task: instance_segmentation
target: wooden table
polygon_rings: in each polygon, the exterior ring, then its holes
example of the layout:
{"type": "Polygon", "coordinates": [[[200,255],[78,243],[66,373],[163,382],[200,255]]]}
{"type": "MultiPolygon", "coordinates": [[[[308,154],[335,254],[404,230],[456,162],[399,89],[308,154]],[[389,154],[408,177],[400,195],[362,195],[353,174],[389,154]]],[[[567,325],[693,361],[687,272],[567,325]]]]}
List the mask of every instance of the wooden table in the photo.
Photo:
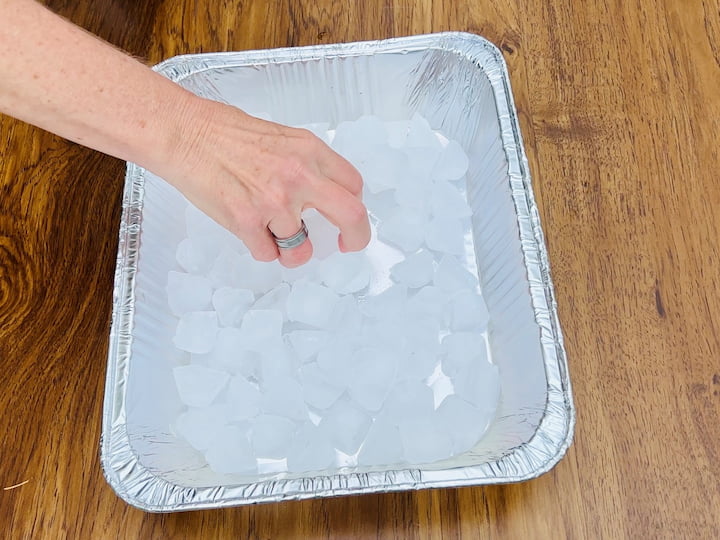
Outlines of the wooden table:
{"type": "Polygon", "coordinates": [[[3,116],[0,123],[0,489],[0,536],[10,538],[279,538],[720,538],[720,158],[720,7],[717,1],[630,0],[625,2],[398,0],[240,0],[66,1],[50,1],[52,9],[152,64],[179,53],[263,48],[371,39],[448,30],[480,33],[501,47],[508,64],[548,244],[578,412],[575,442],[564,460],[549,475],[518,485],[364,496],[167,515],[146,514],[119,501],[102,477],[97,452],[124,164],[3,116]]]}

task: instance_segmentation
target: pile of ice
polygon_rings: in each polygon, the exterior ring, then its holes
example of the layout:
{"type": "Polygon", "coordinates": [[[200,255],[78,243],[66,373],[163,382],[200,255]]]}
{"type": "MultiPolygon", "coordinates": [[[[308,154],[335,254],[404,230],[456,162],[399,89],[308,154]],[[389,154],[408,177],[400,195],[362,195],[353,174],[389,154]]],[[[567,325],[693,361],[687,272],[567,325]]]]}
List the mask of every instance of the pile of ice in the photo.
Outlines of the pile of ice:
{"type": "Polygon", "coordinates": [[[480,291],[473,255],[469,207],[463,192],[468,159],[460,145],[432,131],[425,120],[417,115],[407,122],[383,122],[373,116],[339,124],[334,132],[319,124],[310,127],[361,170],[365,183],[365,197],[374,230],[371,244],[361,253],[339,254],[336,229],[313,210],[304,214],[316,252],[311,262],[291,271],[276,263],[257,263],[240,241],[190,205],[186,213],[187,236],[177,247],[178,270],[168,273],[168,305],[178,320],[174,344],[185,353],[185,363],[173,369],[179,397],[187,407],[173,426],[176,433],[204,455],[210,467],[218,473],[299,472],[329,470],[346,466],[397,466],[429,463],[466,452],[478,442],[495,414],[499,395],[498,371],[488,357],[487,336],[488,313],[480,291]]]}

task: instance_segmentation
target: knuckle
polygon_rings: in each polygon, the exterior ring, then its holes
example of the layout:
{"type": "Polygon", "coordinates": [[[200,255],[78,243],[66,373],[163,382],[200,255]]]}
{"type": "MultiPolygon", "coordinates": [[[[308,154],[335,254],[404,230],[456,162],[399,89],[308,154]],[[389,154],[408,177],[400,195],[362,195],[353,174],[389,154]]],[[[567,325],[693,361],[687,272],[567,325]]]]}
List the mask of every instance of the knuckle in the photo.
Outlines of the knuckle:
{"type": "Polygon", "coordinates": [[[279,212],[288,212],[292,207],[292,197],[288,189],[288,186],[280,185],[275,185],[270,188],[266,194],[265,206],[266,210],[272,214],[275,214],[279,212]]]}
{"type": "Polygon", "coordinates": [[[367,211],[363,203],[356,199],[353,199],[347,204],[345,212],[345,217],[349,225],[355,226],[363,224],[367,219],[367,211]]]}
{"type": "Polygon", "coordinates": [[[310,131],[306,129],[302,128],[296,128],[296,133],[297,137],[307,144],[315,144],[319,139],[310,131]]]}
{"type": "Polygon", "coordinates": [[[252,257],[258,261],[265,262],[270,262],[278,258],[278,251],[274,243],[267,234],[267,230],[253,236],[252,241],[248,246],[250,250],[252,257]]]}
{"type": "Polygon", "coordinates": [[[290,186],[296,186],[302,184],[309,175],[309,168],[305,161],[299,156],[286,156],[282,162],[280,172],[285,182],[290,186]]]}
{"type": "Polygon", "coordinates": [[[297,148],[301,155],[308,156],[318,156],[323,155],[330,150],[326,144],[317,136],[309,130],[301,129],[299,132],[299,136],[297,139],[297,148]]]}
{"type": "Polygon", "coordinates": [[[230,208],[231,227],[230,231],[243,240],[248,247],[253,258],[262,262],[270,262],[277,259],[278,255],[276,247],[269,237],[266,225],[262,213],[252,206],[244,205],[235,205],[230,208]]]}
{"type": "Polygon", "coordinates": [[[232,226],[231,231],[242,238],[246,238],[250,236],[256,235],[264,228],[260,214],[254,210],[246,208],[235,207],[231,209],[232,226]]]}
{"type": "Polygon", "coordinates": [[[349,175],[349,185],[352,191],[357,194],[361,192],[363,188],[364,181],[360,173],[353,167],[352,171],[349,175]]]}

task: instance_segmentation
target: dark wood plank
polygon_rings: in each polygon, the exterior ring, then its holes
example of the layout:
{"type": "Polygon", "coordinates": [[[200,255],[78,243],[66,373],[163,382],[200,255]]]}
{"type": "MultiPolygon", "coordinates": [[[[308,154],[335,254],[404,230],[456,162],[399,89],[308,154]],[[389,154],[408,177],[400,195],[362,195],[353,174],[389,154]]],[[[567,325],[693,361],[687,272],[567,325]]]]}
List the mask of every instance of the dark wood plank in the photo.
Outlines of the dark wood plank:
{"type": "Polygon", "coordinates": [[[221,2],[92,0],[87,2],[49,1],[53,10],[151,63],[180,53],[249,49],[371,39],[446,30],[479,32],[502,48],[509,67],[551,258],[578,409],[575,443],[563,462],[548,474],[527,484],[354,497],[167,515],[147,515],[120,502],[105,483],[99,467],[98,444],[123,164],[5,117],[0,117],[0,389],[0,488],[28,481],[15,489],[0,491],[0,522],[10,538],[511,538],[714,538],[720,536],[720,449],[720,191],[717,135],[720,131],[720,8],[716,2],[679,3],[661,0],[593,3],[514,1],[391,0],[355,2],[226,0],[221,2]]]}

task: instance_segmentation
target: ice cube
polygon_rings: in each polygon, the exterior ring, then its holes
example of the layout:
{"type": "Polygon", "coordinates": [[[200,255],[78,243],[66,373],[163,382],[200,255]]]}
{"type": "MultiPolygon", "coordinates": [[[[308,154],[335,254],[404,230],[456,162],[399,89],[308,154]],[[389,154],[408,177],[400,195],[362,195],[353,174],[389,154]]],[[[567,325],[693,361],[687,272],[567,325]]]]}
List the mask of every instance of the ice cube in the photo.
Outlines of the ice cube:
{"type": "Polygon", "coordinates": [[[235,376],[230,379],[226,393],[227,413],[229,420],[233,422],[247,420],[256,416],[260,411],[261,396],[257,387],[241,376],[235,376]]]}
{"type": "Polygon", "coordinates": [[[418,349],[416,350],[403,352],[399,357],[398,379],[404,381],[424,381],[434,372],[439,362],[439,357],[435,354],[426,350],[418,349]]]}
{"type": "Polygon", "coordinates": [[[223,248],[215,259],[209,272],[208,277],[216,288],[224,287],[243,288],[249,288],[241,285],[240,277],[245,259],[250,258],[250,255],[241,255],[237,252],[226,247],[223,248]]]}
{"type": "MultiPolygon", "coordinates": [[[[407,338],[406,343],[406,349],[410,351],[426,351],[439,357],[440,351],[440,334],[444,329],[443,323],[439,318],[432,316],[419,316],[406,320],[405,330],[403,332],[407,338]]],[[[429,296],[432,297],[435,291],[433,288],[429,296]]]]}
{"type": "Polygon", "coordinates": [[[264,380],[261,389],[261,408],[264,413],[300,421],[308,419],[308,413],[303,394],[303,390],[300,384],[296,379],[286,376],[279,376],[269,380],[264,380]]]}
{"type": "Polygon", "coordinates": [[[312,423],[308,422],[298,428],[288,451],[287,466],[289,472],[298,473],[316,471],[323,471],[333,467],[335,463],[335,451],[326,434],[312,423]]]}
{"type": "Polygon", "coordinates": [[[462,290],[453,294],[450,300],[450,314],[451,328],[456,331],[467,330],[482,332],[486,330],[489,320],[489,313],[485,303],[481,295],[472,290],[462,290]]]}
{"type": "Polygon", "coordinates": [[[283,340],[278,339],[276,340],[269,340],[265,342],[261,356],[261,365],[260,370],[261,376],[261,380],[265,386],[276,379],[283,379],[295,377],[297,374],[297,365],[295,364],[293,355],[288,346],[283,340]]]}
{"type": "Polygon", "coordinates": [[[398,371],[398,378],[405,381],[420,381],[426,379],[434,372],[440,361],[440,341],[441,323],[439,319],[430,317],[420,317],[410,319],[404,332],[406,337],[403,353],[400,357],[400,363],[398,371]]]}
{"type": "Polygon", "coordinates": [[[217,314],[213,311],[193,311],[184,314],[178,323],[173,342],[177,348],[193,353],[208,353],[213,347],[218,329],[217,320],[217,314]]]}
{"type": "Polygon", "coordinates": [[[362,175],[364,185],[367,191],[374,194],[397,187],[400,178],[407,173],[408,165],[408,158],[404,152],[382,145],[373,145],[363,153],[356,156],[352,163],[362,175]]]}
{"type": "Polygon", "coordinates": [[[434,149],[440,149],[441,145],[437,136],[430,126],[429,122],[417,112],[411,117],[405,145],[409,147],[428,147],[434,149]]]}
{"type": "Polygon", "coordinates": [[[193,240],[188,237],[180,241],[176,250],[176,259],[178,263],[186,272],[196,274],[203,274],[208,271],[213,261],[213,256],[201,242],[193,240]]]}
{"type": "Polygon", "coordinates": [[[382,241],[391,244],[407,253],[410,253],[418,250],[422,244],[425,237],[426,220],[422,213],[411,209],[401,208],[396,213],[383,222],[379,223],[378,234],[378,238],[382,241]]]}
{"type": "Polygon", "coordinates": [[[198,311],[203,310],[209,307],[212,294],[212,283],[204,277],[173,271],[168,272],[168,278],[166,290],[168,299],[168,304],[172,313],[178,316],[181,316],[190,311],[198,311]]]}
{"type": "Polygon", "coordinates": [[[413,173],[404,175],[399,179],[397,187],[394,192],[394,200],[401,209],[408,211],[414,211],[420,213],[424,221],[430,209],[430,195],[432,184],[427,180],[421,176],[413,173]]]}
{"type": "Polygon", "coordinates": [[[324,328],[328,326],[334,307],[338,300],[338,296],[330,289],[321,285],[302,280],[294,283],[287,300],[287,312],[289,320],[296,321],[320,328],[324,328]]]}
{"type": "Polygon", "coordinates": [[[255,260],[251,255],[245,255],[238,261],[239,269],[236,278],[239,287],[251,290],[258,295],[263,294],[279,284],[282,280],[282,267],[277,260],[270,262],[263,262],[255,260]]]}
{"type": "Polygon", "coordinates": [[[482,334],[478,332],[458,332],[447,335],[443,338],[442,343],[443,356],[442,365],[443,372],[451,378],[456,377],[462,372],[466,370],[473,364],[487,363],[487,352],[485,340],[482,334]]]}
{"type": "Polygon", "coordinates": [[[219,329],[215,344],[209,353],[200,355],[193,353],[193,363],[198,363],[234,374],[238,374],[255,381],[260,380],[261,367],[263,356],[267,351],[254,351],[248,349],[244,338],[239,329],[230,327],[219,329]]]}
{"type": "Polygon", "coordinates": [[[448,458],[452,455],[452,443],[448,434],[434,414],[426,417],[417,417],[406,420],[400,423],[399,430],[405,458],[409,463],[418,464],[425,464],[448,458]]]}
{"type": "Polygon", "coordinates": [[[344,389],[350,382],[353,351],[351,344],[344,338],[337,336],[328,341],[320,350],[317,355],[317,363],[327,380],[333,385],[344,389]]]}
{"type": "Polygon", "coordinates": [[[411,288],[418,288],[428,284],[433,279],[434,273],[434,257],[428,250],[421,250],[407,257],[407,258],[391,267],[391,275],[394,280],[411,288]]]}
{"type": "Polygon", "coordinates": [[[393,191],[386,191],[385,192],[374,194],[367,192],[363,192],[363,201],[370,214],[375,220],[382,221],[387,219],[398,211],[398,204],[395,199],[393,191]]]}
{"type": "Polygon", "coordinates": [[[402,349],[405,339],[405,333],[407,321],[403,321],[390,317],[383,317],[376,319],[369,319],[364,322],[359,333],[359,343],[382,349],[397,355],[402,349]]]}
{"type": "Polygon", "coordinates": [[[240,375],[252,382],[257,383],[262,380],[261,368],[263,363],[263,354],[258,352],[244,349],[226,360],[226,365],[229,372],[235,374],[240,375]]]}
{"type": "Polygon", "coordinates": [[[194,449],[202,451],[207,449],[216,433],[222,429],[225,425],[226,421],[224,413],[225,411],[223,405],[212,405],[208,407],[191,408],[179,415],[175,423],[175,429],[176,433],[188,442],[194,449]]]}
{"type": "Polygon", "coordinates": [[[487,361],[483,362],[474,362],[458,373],[452,380],[455,394],[474,405],[479,409],[488,413],[493,418],[498,404],[500,393],[500,378],[497,366],[487,361]]]}
{"type": "Polygon", "coordinates": [[[225,426],[213,439],[210,446],[205,453],[205,457],[211,469],[217,473],[223,474],[242,473],[248,474],[256,472],[257,466],[245,429],[238,426],[225,426]]]}
{"type": "Polygon", "coordinates": [[[225,246],[229,247],[237,251],[246,251],[246,249],[240,240],[234,235],[217,223],[203,212],[193,205],[189,204],[186,209],[185,214],[187,236],[198,245],[202,245],[206,249],[209,256],[214,256],[225,246]]]}
{"type": "Polygon", "coordinates": [[[231,327],[218,329],[215,341],[212,348],[208,353],[202,354],[192,354],[193,363],[199,363],[215,369],[233,371],[237,368],[236,364],[236,360],[244,349],[244,341],[239,329],[231,327]]]}
{"type": "MultiPolygon", "coordinates": [[[[296,281],[303,279],[310,281],[316,281],[316,272],[320,262],[319,260],[315,258],[315,247],[313,247],[314,254],[312,259],[300,266],[292,268],[281,267],[281,276],[283,281],[291,285],[296,281]]],[[[335,242],[337,242],[337,237],[335,237],[335,242]]]]}
{"type": "Polygon", "coordinates": [[[434,395],[432,389],[421,381],[407,381],[395,384],[388,395],[383,408],[383,413],[388,421],[397,424],[410,418],[417,417],[426,417],[432,414],[434,410],[434,395]]]}
{"type": "Polygon", "coordinates": [[[461,179],[467,172],[469,164],[469,160],[467,155],[462,147],[457,141],[451,140],[442,150],[433,170],[432,177],[438,180],[450,180],[452,181],[461,179]]]}
{"type": "Polygon", "coordinates": [[[433,391],[435,407],[438,407],[446,397],[453,394],[455,390],[451,379],[439,369],[427,380],[429,385],[433,391]]]}
{"type": "Polygon", "coordinates": [[[446,313],[446,308],[448,301],[447,295],[440,288],[430,285],[428,285],[418,290],[413,296],[409,298],[407,305],[407,309],[409,316],[421,318],[430,318],[434,320],[444,320],[446,313]]]}
{"type": "Polygon", "coordinates": [[[447,216],[445,217],[463,218],[471,216],[472,212],[467,201],[460,191],[452,184],[445,182],[435,182],[431,188],[430,203],[430,209],[433,216],[438,217],[447,216]]]}
{"type": "Polygon", "coordinates": [[[406,307],[407,299],[407,287],[403,285],[392,285],[379,294],[372,296],[367,296],[364,301],[359,303],[359,308],[362,313],[368,317],[377,319],[383,317],[395,317],[400,315],[406,307]]]}
{"type": "Polygon", "coordinates": [[[308,230],[308,234],[313,246],[313,258],[322,260],[326,258],[332,253],[339,251],[338,239],[339,235],[339,229],[316,210],[311,208],[303,211],[302,218],[308,230]]]}
{"type": "Polygon", "coordinates": [[[478,442],[490,423],[491,417],[486,410],[481,410],[456,395],[451,395],[445,398],[437,410],[438,417],[449,434],[453,447],[453,453],[457,455],[471,449],[478,442]]]}
{"type": "Polygon", "coordinates": [[[328,436],[335,447],[342,452],[352,456],[359,448],[367,433],[372,421],[370,415],[360,406],[348,399],[342,397],[332,405],[321,419],[319,426],[328,436]]]}
{"type": "Polygon", "coordinates": [[[304,365],[301,369],[301,381],[305,402],[309,405],[318,409],[325,409],[331,406],[340,396],[344,392],[344,387],[334,385],[330,380],[325,373],[315,362],[304,365]]]}
{"type": "Polygon", "coordinates": [[[327,257],[318,267],[318,275],[324,284],[340,295],[358,292],[367,287],[371,276],[371,268],[369,260],[364,252],[343,253],[337,252],[327,257]]]}
{"type": "Polygon", "coordinates": [[[187,405],[193,407],[206,407],[212,403],[228,382],[229,377],[227,373],[222,371],[194,364],[173,368],[173,373],[178,393],[182,402],[187,405]]]}
{"type": "Polygon", "coordinates": [[[402,461],[402,449],[399,432],[397,426],[378,418],[369,429],[368,434],[362,446],[358,455],[358,464],[365,466],[384,466],[397,464],[402,461]]]}
{"type": "Polygon", "coordinates": [[[410,127],[410,120],[400,120],[398,121],[389,121],[384,123],[388,134],[388,144],[394,148],[400,148],[404,146],[407,138],[410,127]]]}
{"type": "Polygon", "coordinates": [[[428,248],[443,253],[448,253],[454,255],[463,255],[465,252],[465,243],[463,227],[461,222],[454,217],[446,216],[436,216],[427,223],[425,230],[425,242],[428,248]]]}
{"type": "Polygon", "coordinates": [[[432,179],[432,172],[439,158],[441,150],[439,145],[408,147],[403,148],[403,152],[407,158],[409,166],[408,169],[409,176],[413,178],[418,185],[430,186],[432,179]]]}
{"type": "Polygon", "coordinates": [[[253,310],[276,310],[282,313],[283,320],[287,320],[286,307],[286,302],[290,292],[290,286],[286,283],[281,283],[266,293],[258,299],[252,307],[253,310]]]}
{"type": "Polygon", "coordinates": [[[397,357],[391,352],[382,348],[365,347],[354,353],[352,361],[352,376],[349,382],[349,395],[356,402],[370,411],[378,411],[383,403],[394,382],[397,369],[397,357]]]}
{"type": "Polygon", "coordinates": [[[465,289],[470,289],[474,290],[478,289],[478,278],[470,272],[454,257],[450,255],[443,255],[436,269],[433,282],[438,287],[447,293],[451,293],[465,289]]]}
{"type": "Polygon", "coordinates": [[[363,116],[354,121],[347,121],[339,123],[336,129],[332,144],[334,150],[344,156],[351,154],[363,145],[376,144],[384,144],[387,140],[387,132],[384,123],[376,116],[363,116]]]}
{"type": "Polygon", "coordinates": [[[353,122],[353,127],[355,134],[356,140],[362,142],[369,141],[375,144],[385,144],[387,140],[387,130],[384,123],[379,117],[372,115],[363,115],[353,122]]]}
{"type": "Polygon", "coordinates": [[[319,351],[329,338],[329,332],[318,330],[295,330],[286,335],[298,359],[301,363],[312,361],[319,351]]]}
{"type": "Polygon", "coordinates": [[[283,322],[283,316],[282,312],[275,309],[267,309],[257,310],[253,309],[246,312],[243,317],[240,332],[245,344],[245,348],[261,352],[265,350],[269,341],[277,341],[281,338],[283,322]]]}
{"type": "Polygon", "coordinates": [[[357,335],[358,329],[362,325],[363,317],[356,298],[352,295],[347,295],[340,298],[336,304],[332,315],[330,324],[328,328],[337,336],[347,340],[357,335]]]}
{"type": "Polygon", "coordinates": [[[253,292],[247,289],[238,289],[230,287],[222,287],[215,290],[212,296],[212,304],[216,311],[221,324],[227,327],[240,325],[243,317],[255,300],[253,292]]]}
{"type": "Polygon", "coordinates": [[[296,424],[287,418],[273,415],[264,414],[259,416],[252,425],[250,437],[255,456],[259,458],[274,459],[282,459],[287,457],[293,438],[296,428],[296,424]]]}

